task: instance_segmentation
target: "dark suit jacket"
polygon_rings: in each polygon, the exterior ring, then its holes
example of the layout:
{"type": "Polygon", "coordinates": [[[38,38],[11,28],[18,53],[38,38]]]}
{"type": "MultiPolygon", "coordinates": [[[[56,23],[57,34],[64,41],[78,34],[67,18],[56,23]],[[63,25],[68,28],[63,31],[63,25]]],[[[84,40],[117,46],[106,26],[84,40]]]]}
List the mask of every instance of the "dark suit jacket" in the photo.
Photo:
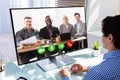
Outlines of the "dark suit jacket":
{"type": "MultiPolygon", "coordinates": [[[[43,27],[45,28],[40,29],[39,37],[45,39],[50,39],[50,35],[47,27],[43,27]]],[[[59,34],[59,31],[57,27],[52,27],[54,26],[51,27],[52,33],[52,38],[56,38],[59,34]]]]}

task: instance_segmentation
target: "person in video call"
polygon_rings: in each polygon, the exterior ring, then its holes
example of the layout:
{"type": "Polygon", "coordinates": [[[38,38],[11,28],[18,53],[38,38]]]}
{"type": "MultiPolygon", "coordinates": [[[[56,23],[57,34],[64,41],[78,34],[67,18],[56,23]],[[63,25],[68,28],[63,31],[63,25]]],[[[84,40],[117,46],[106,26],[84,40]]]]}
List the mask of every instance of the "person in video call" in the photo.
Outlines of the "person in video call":
{"type": "MultiPolygon", "coordinates": [[[[74,34],[74,38],[77,38],[88,35],[85,33],[87,32],[85,26],[86,25],[82,22],[80,14],[76,12],[74,15],[75,19],[76,19],[76,23],[74,25],[74,32],[73,30],[74,34]]],[[[74,46],[75,49],[78,49],[82,47],[81,45],[83,44],[79,41],[78,41],[76,42],[75,42],[73,46],[74,46]]],[[[84,43],[84,47],[87,47],[87,40],[85,38],[84,43]]]]}
{"type": "MultiPolygon", "coordinates": [[[[62,23],[59,27],[60,34],[65,33],[71,33],[71,37],[73,37],[74,33],[73,35],[73,25],[69,23],[69,20],[67,16],[65,15],[64,14],[62,20],[63,18],[63,25],[62,23]]],[[[70,48],[66,47],[64,48],[65,52],[71,51],[73,48],[70,48]]]]}
{"type": "Polygon", "coordinates": [[[85,36],[86,29],[84,24],[81,20],[81,17],[79,13],[75,13],[74,16],[76,20],[76,22],[74,26],[74,37],[77,38],[83,36],[85,36]]]}
{"type": "Polygon", "coordinates": [[[67,16],[65,14],[63,17],[63,24],[61,24],[59,28],[60,34],[63,33],[71,33],[71,37],[73,37],[73,25],[68,22],[69,20],[67,16]]]}
{"type": "MultiPolygon", "coordinates": [[[[15,38],[16,36],[16,42],[20,45],[25,45],[21,43],[21,41],[31,37],[34,36],[36,36],[37,40],[39,38],[39,34],[37,30],[32,27],[32,18],[28,16],[24,18],[24,24],[25,24],[24,28],[20,30],[17,32],[15,38]]],[[[37,53],[35,53],[31,51],[32,52],[24,53],[26,54],[21,54],[22,62],[25,63],[30,61],[28,60],[36,56],[35,54],[37,53]]]]}
{"type": "Polygon", "coordinates": [[[27,17],[24,18],[24,21],[25,27],[18,31],[17,30],[16,37],[16,42],[19,43],[21,41],[26,39],[35,35],[37,39],[39,38],[38,33],[38,31],[32,27],[32,18],[27,16],[27,17]]]}
{"type": "Polygon", "coordinates": [[[46,26],[44,28],[40,29],[40,31],[39,35],[40,39],[49,39],[53,41],[54,41],[57,36],[59,35],[59,31],[57,27],[52,26],[52,20],[50,16],[48,14],[45,18],[45,20],[46,26]]]}
{"type": "MultiPolygon", "coordinates": [[[[71,71],[74,73],[82,72],[86,72],[87,70],[87,72],[83,78],[83,80],[120,80],[120,33],[119,29],[120,25],[120,15],[115,15],[117,16],[109,16],[103,19],[102,24],[102,39],[103,47],[107,49],[108,51],[108,52],[104,54],[103,58],[103,62],[102,62],[99,64],[95,66],[91,67],[85,67],[79,64],[75,64],[71,66],[71,71]]],[[[61,69],[60,73],[63,78],[61,79],[64,80],[70,80],[68,76],[69,76],[70,73],[64,68],[62,69],[61,69]]]]}

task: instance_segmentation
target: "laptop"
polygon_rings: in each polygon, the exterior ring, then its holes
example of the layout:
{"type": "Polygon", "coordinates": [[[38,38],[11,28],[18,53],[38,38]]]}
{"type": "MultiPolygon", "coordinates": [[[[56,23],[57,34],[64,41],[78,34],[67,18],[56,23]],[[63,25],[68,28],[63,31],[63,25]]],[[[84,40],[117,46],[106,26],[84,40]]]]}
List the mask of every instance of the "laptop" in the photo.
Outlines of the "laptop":
{"type": "Polygon", "coordinates": [[[64,33],[60,34],[61,41],[66,41],[71,39],[71,33],[64,33]]]}

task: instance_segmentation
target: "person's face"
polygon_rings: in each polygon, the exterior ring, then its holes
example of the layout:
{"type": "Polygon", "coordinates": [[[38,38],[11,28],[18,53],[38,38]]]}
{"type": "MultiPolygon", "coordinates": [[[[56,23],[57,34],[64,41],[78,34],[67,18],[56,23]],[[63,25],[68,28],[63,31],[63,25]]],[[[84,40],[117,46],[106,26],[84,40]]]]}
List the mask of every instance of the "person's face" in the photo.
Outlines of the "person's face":
{"type": "Polygon", "coordinates": [[[106,42],[106,36],[105,38],[104,34],[102,34],[102,43],[104,48],[108,48],[105,46],[107,45],[106,42]]]}
{"type": "Polygon", "coordinates": [[[63,19],[64,24],[67,24],[68,23],[68,19],[67,16],[64,16],[63,19]]]}
{"type": "Polygon", "coordinates": [[[80,20],[80,16],[79,15],[75,15],[75,18],[78,23],[80,20]]]}
{"type": "Polygon", "coordinates": [[[32,19],[25,19],[24,21],[25,27],[30,28],[31,28],[32,24],[32,19]]]}
{"type": "Polygon", "coordinates": [[[104,35],[103,33],[102,38],[103,47],[109,50],[111,49],[111,45],[113,45],[113,37],[110,33],[106,38],[104,35]]]}
{"type": "Polygon", "coordinates": [[[47,17],[46,16],[45,21],[47,26],[50,27],[52,24],[51,18],[47,17]]]}

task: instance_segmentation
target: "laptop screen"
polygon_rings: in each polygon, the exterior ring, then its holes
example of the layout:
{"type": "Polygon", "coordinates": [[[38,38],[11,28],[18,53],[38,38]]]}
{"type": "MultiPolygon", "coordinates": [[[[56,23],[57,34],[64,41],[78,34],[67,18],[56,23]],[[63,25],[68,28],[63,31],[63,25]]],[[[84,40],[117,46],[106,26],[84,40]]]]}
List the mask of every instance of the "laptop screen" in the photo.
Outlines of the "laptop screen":
{"type": "Polygon", "coordinates": [[[66,41],[71,39],[71,33],[64,33],[60,34],[61,41],[66,41]]]}

